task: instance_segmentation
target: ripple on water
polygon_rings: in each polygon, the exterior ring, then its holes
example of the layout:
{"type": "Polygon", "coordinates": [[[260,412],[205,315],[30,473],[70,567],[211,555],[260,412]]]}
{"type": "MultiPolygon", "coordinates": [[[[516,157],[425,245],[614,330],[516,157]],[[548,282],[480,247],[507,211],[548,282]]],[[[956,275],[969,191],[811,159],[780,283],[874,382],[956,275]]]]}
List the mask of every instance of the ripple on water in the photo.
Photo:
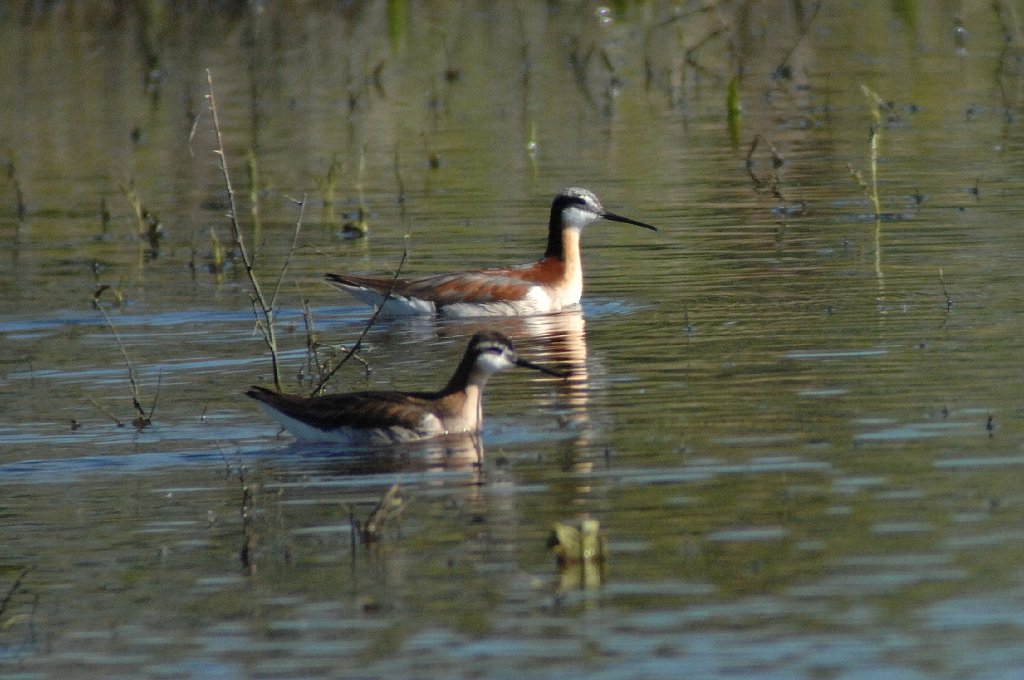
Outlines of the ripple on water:
{"type": "Polygon", "coordinates": [[[865,348],[863,349],[839,350],[806,350],[792,351],[788,352],[783,355],[786,359],[797,360],[832,360],[883,356],[889,353],[888,349],[876,348],[865,348]]]}
{"type": "Polygon", "coordinates": [[[708,534],[708,540],[718,542],[754,542],[775,541],[785,539],[790,536],[790,532],[782,527],[739,527],[731,529],[720,530],[708,534]]]}
{"type": "Polygon", "coordinates": [[[828,601],[833,598],[874,596],[896,593],[913,586],[928,583],[954,583],[966,580],[970,575],[968,570],[948,565],[943,560],[936,561],[926,555],[920,565],[911,558],[905,563],[887,561],[884,555],[876,561],[869,555],[860,560],[838,565],[831,569],[827,575],[815,582],[791,586],[787,591],[793,598],[828,601]]]}
{"type": "Polygon", "coordinates": [[[935,467],[939,469],[962,470],[971,470],[998,467],[1008,467],[1024,465],[1024,455],[1010,455],[1006,456],[968,456],[939,460],[934,463],[935,467]]]}
{"type": "Polygon", "coordinates": [[[757,457],[743,463],[730,463],[708,459],[702,459],[690,464],[678,467],[660,468],[617,468],[605,470],[589,470],[585,475],[590,478],[614,478],[618,484],[638,485],[688,483],[707,481],[721,475],[745,475],[826,472],[832,470],[832,465],[825,461],[804,460],[798,457],[786,456],[757,457]]]}
{"type": "Polygon", "coordinates": [[[856,442],[889,442],[910,441],[938,437],[952,432],[977,430],[977,423],[962,421],[943,421],[905,424],[889,427],[871,432],[859,433],[853,436],[856,442]]]}
{"type": "Polygon", "coordinates": [[[1024,631],[1024,609],[1021,605],[1021,593],[1016,593],[1014,597],[969,597],[955,598],[935,603],[926,608],[922,613],[927,626],[934,630],[943,631],[964,631],[992,627],[1008,627],[1024,631]]]}

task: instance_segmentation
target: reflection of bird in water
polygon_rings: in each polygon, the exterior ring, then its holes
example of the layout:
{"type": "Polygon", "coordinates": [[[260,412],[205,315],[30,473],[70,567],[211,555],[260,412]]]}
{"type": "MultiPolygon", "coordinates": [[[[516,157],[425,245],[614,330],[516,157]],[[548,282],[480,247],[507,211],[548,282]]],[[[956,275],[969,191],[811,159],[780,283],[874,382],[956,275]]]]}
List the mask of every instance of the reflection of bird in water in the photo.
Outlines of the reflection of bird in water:
{"type": "Polygon", "coordinates": [[[631,224],[654,230],[653,226],[606,211],[592,192],[578,188],[568,188],[559,193],[552,202],[547,246],[542,258],[534,263],[508,268],[483,269],[395,280],[390,277],[370,277],[342,274],[324,274],[327,282],[372,305],[384,304],[383,313],[396,316],[435,314],[451,317],[525,315],[560,311],[578,304],[582,294],[583,280],[580,252],[580,235],[584,226],[600,219],[631,224]]]}
{"type": "Polygon", "coordinates": [[[564,409],[563,424],[581,425],[590,421],[587,411],[590,384],[585,326],[582,310],[577,309],[554,314],[509,319],[509,328],[515,328],[515,337],[527,337],[536,341],[530,345],[547,362],[554,363],[568,372],[567,378],[556,386],[557,402],[553,403],[553,407],[564,409]]]}
{"type": "Polygon", "coordinates": [[[437,392],[397,392],[375,391],[307,397],[283,394],[258,386],[251,387],[245,394],[259,401],[268,413],[299,440],[313,442],[327,442],[346,445],[372,445],[391,444],[465,432],[479,432],[482,422],[482,390],[490,376],[499,371],[514,366],[526,367],[556,376],[563,374],[528,361],[518,356],[510,340],[499,332],[479,332],[472,338],[462,359],[447,386],[437,392]]]}
{"type": "MultiPolygon", "coordinates": [[[[488,319],[488,326],[515,337],[519,345],[528,347],[532,355],[567,372],[567,377],[537,397],[540,408],[557,414],[560,428],[568,437],[559,436],[556,446],[557,458],[563,468],[581,472],[588,472],[594,466],[594,457],[589,453],[590,446],[600,435],[600,425],[592,420],[593,367],[588,359],[588,350],[583,309],[575,309],[552,314],[488,319]]],[[[443,328],[456,328],[473,322],[468,321],[444,321],[443,328]]],[[[435,329],[441,326],[435,320],[430,323],[435,329]]],[[[596,374],[602,375],[599,363],[596,374]]]]}
{"type": "MultiPolygon", "coordinates": [[[[298,442],[283,450],[279,448],[273,450],[274,456],[282,461],[289,474],[295,473],[297,460],[314,467],[319,478],[325,475],[341,477],[387,474],[399,472],[456,471],[469,471],[474,475],[473,484],[482,483],[479,478],[483,471],[484,459],[484,449],[481,433],[458,433],[444,436],[381,447],[355,448],[341,448],[338,444],[298,442]]],[[[445,483],[455,482],[459,485],[466,483],[463,477],[445,478],[445,483]]]]}

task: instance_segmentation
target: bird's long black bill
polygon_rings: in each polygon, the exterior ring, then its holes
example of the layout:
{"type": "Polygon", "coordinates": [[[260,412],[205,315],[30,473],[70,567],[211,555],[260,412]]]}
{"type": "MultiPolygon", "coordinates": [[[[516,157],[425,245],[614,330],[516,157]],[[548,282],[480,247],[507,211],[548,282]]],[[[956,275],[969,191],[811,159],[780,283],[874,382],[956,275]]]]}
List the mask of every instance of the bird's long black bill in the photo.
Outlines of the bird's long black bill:
{"type": "Polygon", "coordinates": [[[652,225],[638,221],[609,212],[604,212],[602,215],[603,219],[623,223],[631,224],[652,230],[657,231],[656,227],[652,225]]]}
{"type": "Polygon", "coordinates": [[[521,358],[517,358],[515,364],[520,367],[529,368],[556,377],[564,378],[570,376],[572,372],[567,372],[559,371],[542,366],[521,358]]]}

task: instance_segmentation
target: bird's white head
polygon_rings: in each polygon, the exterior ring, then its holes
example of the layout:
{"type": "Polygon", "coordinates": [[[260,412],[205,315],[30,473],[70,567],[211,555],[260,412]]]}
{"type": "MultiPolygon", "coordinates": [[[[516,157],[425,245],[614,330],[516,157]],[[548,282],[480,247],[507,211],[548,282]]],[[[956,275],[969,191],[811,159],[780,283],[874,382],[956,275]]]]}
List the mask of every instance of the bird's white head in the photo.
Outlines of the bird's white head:
{"type": "Polygon", "coordinates": [[[553,206],[559,217],[562,228],[581,229],[588,224],[602,218],[605,212],[596,196],[587,189],[573,187],[562,190],[554,199],[553,206]]]}
{"type": "Polygon", "coordinates": [[[473,372],[485,380],[496,372],[515,366],[533,369],[553,376],[564,377],[565,374],[530,362],[518,356],[511,341],[507,337],[500,333],[492,331],[487,331],[474,334],[466,353],[471,356],[473,364],[473,372]]]}
{"type": "Polygon", "coordinates": [[[615,214],[604,209],[595,195],[589,190],[576,187],[571,187],[563,190],[556,195],[552,204],[552,228],[556,220],[561,229],[571,229],[580,230],[588,224],[600,219],[637,225],[652,230],[657,230],[654,226],[615,214]]]}
{"type": "Polygon", "coordinates": [[[479,333],[474,336],[470,346],[470,351],[474,353],[474,366],[475,370],[488,376],[515,365],[517,356],[511,343],[505,336],[495,333],[479,333]]]}

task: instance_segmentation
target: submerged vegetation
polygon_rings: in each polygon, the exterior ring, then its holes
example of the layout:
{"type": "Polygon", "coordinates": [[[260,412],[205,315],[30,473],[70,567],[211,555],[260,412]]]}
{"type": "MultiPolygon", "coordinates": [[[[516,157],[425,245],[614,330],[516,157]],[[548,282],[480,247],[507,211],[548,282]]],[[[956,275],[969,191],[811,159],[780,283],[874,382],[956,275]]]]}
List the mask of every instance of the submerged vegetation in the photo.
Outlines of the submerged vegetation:
{"type": "Polygon", "coordinates": [[[13,192],[14,204],[14,212],[17,224],[20,230],[24,225],[28,216],[28,210],[24,193],[16,165],[13,161],[9,160],[5,164],[6,178],[13,192]]]}
{"type": "Polygon", "coordinates": [[[874,219],[879,222],[882,218],[881,206],[878,189],[878,159],[880,140],[882,129],[882,109],[886,106],[881,97],[867,86],[862,85],[861,89],[869,103],[869,109],[872,120],[869,130],[869,149],[868,158],[870,174],[870,182],[865,181],[861,172],[848,165],[850,172],[865,195],[872,203],[874,210],[874,219]]]}

